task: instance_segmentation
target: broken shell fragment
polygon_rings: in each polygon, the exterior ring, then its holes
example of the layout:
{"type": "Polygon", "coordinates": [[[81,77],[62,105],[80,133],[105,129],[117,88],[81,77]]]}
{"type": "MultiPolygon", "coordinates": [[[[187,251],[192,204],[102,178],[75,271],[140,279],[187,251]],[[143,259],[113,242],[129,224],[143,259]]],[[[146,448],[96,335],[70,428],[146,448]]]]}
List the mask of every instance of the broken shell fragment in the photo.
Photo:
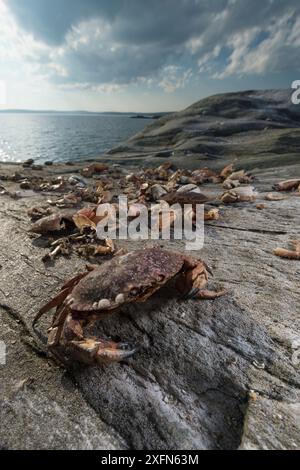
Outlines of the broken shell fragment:
{"type": "Polygon", "coordinates": [[[113,254],[115,251],[115,246],[113,240],[109,239],[105,239],[105,245],[86,244],[84,245],[79,246],[77,250],[79,255],[87,257],[100,255],[104,256],[105,255],[113,254]]]}
{"type": "Polygon", "coordinates": [[[182,216],[180,207],[175,209],[169,208],[162,200],[161,203],[156,205],[152,207],[151,212],[152,221],[153,225],[153,229],[158,230],[160,232],[164,231],[168,231],[172,227],[173,227],[175,222],[179,217],[180,221],[182,216]]]}
{"type": "Polygon", "coordinates": [[[223,180],[226,180],[234,171],[234,166],[233,164],[229,164],[221,171],[220,176],[223,180]]]}
{"type": "Polygon", "coordinates": [[[216,209],[212,209],[208,211],[205,211],[204,214],[204,219],[205,221],[218,220],[220,216],[219,213],[219,209],[215,208],[216,209]]]}
{"type": "Polygon", "coordinates": [[[229,176],[229,179],[233,181],[238,182],[242,184],[246,184],[251,182],[252,180],[253,182],[253,177],[250,173],[249,175],[245,170],[241,170],[233,173],[229,176]]]}
{"type": "Polygon", "coordinates": [[[248,173],[244,170],[234,171],[234,167],[233,164],[227,166],[222,170],[220,174],[220,178],[224,181],[223,185],[224,189],[230,189],[236,187],[237,187],[241,184],[248,184],[252,182],[254,178],[251,174],[248,173]]]}
{"type": "Polygon", "coordinates": [[[237,193],[233,190],[230,190],[226,192],[221,196],[221,201],[226,204],[230,203],[234,203],[239,201],[239,198],[237,193]]]}
{"type": "Polygon", "coordinates": [[[86,182],[82,179],[76,175],[71,175],[68,180],[68,182],[72,185],[79,185],[83,187],[87,186],[86,185],[86,182]]]}
{"type": "Polygon", "coordinates": [[[296,240],[291,240],[290,243],[294,248],[294,250],[289,250],[282,248],[277,248],[274,250],[274,254],[279,257],[289,259],[300,260],[300,241],[296,240]]]}
{"type": "Polygon", "coordinates": [[[31,185],[30,181],[28,181],[27,179],[23,181],[20,184],[20,189],[27,190],[32,189],[32,185],[31,185]]]}
{"type": "Polygon", "coordinates": [[[258,195],[258,194],[253,186],[242,186],[244,187],[239,187],[228,191],[224,193],[221,197],[221,201],[224,203],[245,202],[247,202],[254,201],[258,195]]]}
{"type": "Polygon", "coordinates": [[[183,206],[186,204],[191,204],[194,206],[197,204],[203,204],[213,199],[214,198],[209,198],[209,197],[202,193],[198,193],[191,191],[190,192],[186,192],[182,193],[174,192],[169,193],[162,197],[162,200],[172,205],[175,204],[181,204],[179,205],[183,206]]]}
{"type": "Polygon", "coordinates": [[[191,192],[201,193],[201,192],[198,186],[194,184],[186,184],[177,190],[177,193],[184,193],[191,192]]]}
{"type": "Polygon", "coordinates": [[[52,209],[49,208],[45,206],[42,206],[38,207],[33,207],[27,211],[27,215],[34,221],[36,221],[42,218],[50,215],[53,213],[52,209]]]}
{"type": "Polygon", "coordinates": [[[49,216],[43,218],[34,223],[31,228],[30,231],[34,233],[41,234],[45,234],[49,232],[56,232],[61,231],[65,229],[67,225],[74,225],[73,218],[74,212],[65,212],[63,213],[53,214],[49,216]]]}
{"type": "Polygon", "coordinates": [[[231,178],[227,178],[224,182],[223,184],[223,188],[229,190],[237,187],[241,185],[240,184],[238,180],[232,180],[231,178]]]}
{"type": "Polygon", "coordinates": [[[157,184],[156,184],[151,187],[151,194],[152,198],[154,201],[158,201],[160,199],[165,195],[167,194],[167,192],[161,185],[157,184]]]}
{"type": "Polygon", "coordinates": [[[244,187],[239,187],[234,190],[238,196],[240,201],[243,202],[251,201],[255,200],[258,195],[257,191],[254,190],[256,189],[252,186],[242,186],[244,187]]]}
{"type": "Polygon", "coordinates": [[[300,184],[300,179],[298,178],[296,179],[292,179],[283,181],[278,183],[273,186],[273,189],[277,191],[291,191],[296,190],[299,188],[300,184]]]}
{"type": "Polygon", "coordinates": [[[43,262],[54,259],[54,258],[59,255],[61,251],[61,247],[59,246],[58,246],[51,252],[46,254],[42,259],[43,262]]]}
{"type": "Polygon", "coordinates": [[[76,214],[73,216],[73,220],[77,228],[81,231],[82,231],[86,228],[96,229],[96,225],[93,221],[83,214],[76,214]]]}
{"type": "Polygon", "coordinates": [[[266,200],[271,201],[280,201],[285,199],[288,197],[275,193],[268,193],[265,197],[266,200]]]}
{"type": "Polygon", "coordinates": [[[208,168],[201,168],[203,169],[196,170],[192,172],[192,176],[195,182],[200,184],[207,183],[219,183],[220,181],[220,177],[213,171],[208,168]]]}

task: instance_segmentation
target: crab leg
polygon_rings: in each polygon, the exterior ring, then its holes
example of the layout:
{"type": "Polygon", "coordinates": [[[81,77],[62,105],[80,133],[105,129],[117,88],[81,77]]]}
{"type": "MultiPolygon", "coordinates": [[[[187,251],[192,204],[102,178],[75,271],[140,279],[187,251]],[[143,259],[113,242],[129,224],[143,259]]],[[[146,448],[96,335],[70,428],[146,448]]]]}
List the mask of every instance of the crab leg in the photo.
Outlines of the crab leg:
{"type": "Polygon", "coordinates": [[[70,291],[67,287],[66,289],[62,290],[57,296],[42,307],[33,320],[32,325],[32,326],[36,326],[35,325],[40,318],[46,313],[55,307],[59,305],[64,302],[70,291]]]}
{"type": "Polygon", "coordinates": [[[32,323],[33,327],[41,317],[55,307],[56,307],[62,304],[76,284],[84,277],[89,273],[87,272],[84,273],[80,273],[65,283],[65,284],[62,288],[61,292],[54,298],[41,308],[40,310],[35,317],[32,323]]]}
{"type": "Polygon", "coordinates": [[[212,300],[216,298],[218,298],[226,294],[227,292],[225,289],[217,291],[212,291],[205,289],[201,289],[193,288],[188,294],[183,297],[186,299],[195,298],[199,298],[203,299],[212,300]]]}
{"type": "Polygon", "coordinates": [[[65,323],[66,319],[69,314],[70,310],[68,306],[64,305],[56,310],[55,319],[52,325],[48,331],[48,339],[47,343],[48,347],[52,354],[58,361],[60,363],[64,366],[68,366],[68,361],[61,351],[60,345],[60,341],[62,337],[65,323]]]}
{"type": "Polygon", "coordinates": [[[274,254],[277,256],[284,258],[291,259],[300,260],[300,241],[296,240],[291,240],[290,243],[294,248],[294,250],[295,251],[282,248],[277,248],[274,250],[274,254]]]}

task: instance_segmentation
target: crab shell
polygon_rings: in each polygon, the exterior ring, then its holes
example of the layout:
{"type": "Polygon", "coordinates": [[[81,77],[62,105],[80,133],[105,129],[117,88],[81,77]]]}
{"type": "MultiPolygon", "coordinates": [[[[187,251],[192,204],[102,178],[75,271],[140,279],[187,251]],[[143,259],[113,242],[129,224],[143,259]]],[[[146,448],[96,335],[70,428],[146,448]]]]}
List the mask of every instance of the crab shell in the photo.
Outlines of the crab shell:
{"type": "Polygon", "coordinates": [[[109,261],[104,263],[84,277],[75,287],[66,300],[72,311],[84,312],[95,311],[111,311],[116,309],[124,304],[136,301],[143,302],[172,278],[182,270],[185,260],[184,256],[179,254],[157,248],[142,250],[138,250],[125,255],[116,257],[109,261]]]}
{"type": "Polygon", "coordinates": [[[65,211],[60,213],[56,213],[46,217],[40,219],[31,226],[30,232],[31,232],[43,235],[49,232],[58,232],[65,229],[67,224],[74,225],[73,217],[76,211],[65,211]]]}
{"type": "Polygon", "coordinates": [[[290,191],[297,190],[300,186],[300,180],[299,178],[297,179],[285,180],[274,185],[273,188],[274,189],[277,191],[290,191]]]}
{"type": "Polygon", "coordinates": [[[182,206],[186,204],[191,204],[194,206],[197,204],[203,204],[211,200],[212,199],[206,196],[206,195],[202,193],[190,192],[185,193],[179,192],[171,192],[161,197],[160,199],[168,203],[169,204],[176,204],[176,203],[182,206]]]}

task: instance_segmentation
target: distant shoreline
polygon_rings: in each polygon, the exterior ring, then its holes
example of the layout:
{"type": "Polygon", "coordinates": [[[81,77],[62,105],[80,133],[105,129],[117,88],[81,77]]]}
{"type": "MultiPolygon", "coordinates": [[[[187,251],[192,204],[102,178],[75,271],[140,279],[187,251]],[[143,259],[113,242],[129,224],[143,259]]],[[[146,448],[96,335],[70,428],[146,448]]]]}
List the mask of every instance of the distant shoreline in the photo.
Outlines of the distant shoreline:
{"type": "Polygon", "coordinates": [[[144,113],[130,112],[120,112],[108,111],[104,112],[82,111],[68,111],[46,110],[37,110],[15,109],[3,109],[5,110],[0,110],[0,114],[47,114],[78,115],[104,115],[123,116],[135,118],[152,119],[156,119],[165,115],[171,114],[171,111],[167,112],[144,113]]]}

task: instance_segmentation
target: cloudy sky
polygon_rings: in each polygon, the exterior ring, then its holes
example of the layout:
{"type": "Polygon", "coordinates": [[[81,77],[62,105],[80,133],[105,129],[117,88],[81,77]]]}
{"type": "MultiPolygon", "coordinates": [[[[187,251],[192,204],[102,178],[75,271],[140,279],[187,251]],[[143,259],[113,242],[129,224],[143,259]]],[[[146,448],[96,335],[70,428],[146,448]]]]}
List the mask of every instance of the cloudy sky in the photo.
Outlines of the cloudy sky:
{"type": "Polygon", "coordinates": [[[0,81],[6,83],[6,104],[1,107],[18,108],[76,110],[156,111],[180,109],[203,97],[214,93],[253,88],[290,87],[292,81],[300,78],[300,0],[0,0],[0,81]]]}

